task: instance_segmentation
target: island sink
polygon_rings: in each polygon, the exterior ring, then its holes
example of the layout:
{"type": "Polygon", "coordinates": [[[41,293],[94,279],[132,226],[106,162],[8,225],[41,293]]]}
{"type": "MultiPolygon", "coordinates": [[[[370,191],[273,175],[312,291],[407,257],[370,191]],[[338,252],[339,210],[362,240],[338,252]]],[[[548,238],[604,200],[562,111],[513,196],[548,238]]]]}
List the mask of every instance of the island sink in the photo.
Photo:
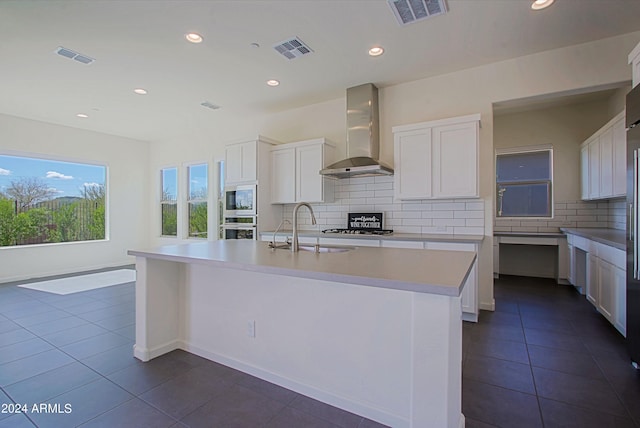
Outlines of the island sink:
{"type": "Polygon", "coordinates": [[[345,247],[331,246],[309,245],[300,245],[299,248],[300,251],[306,251],[320,253],[340,253],[350,251],[356,249],[356,247],[345,247]]]}

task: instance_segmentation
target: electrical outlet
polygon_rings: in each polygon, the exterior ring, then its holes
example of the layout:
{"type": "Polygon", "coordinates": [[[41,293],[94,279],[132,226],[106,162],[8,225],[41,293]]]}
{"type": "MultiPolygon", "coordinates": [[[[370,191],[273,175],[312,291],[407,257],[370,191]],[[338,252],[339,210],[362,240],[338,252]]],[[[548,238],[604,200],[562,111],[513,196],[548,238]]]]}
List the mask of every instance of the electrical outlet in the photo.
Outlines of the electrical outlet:
{"type": "Polygon", "coordinates": [[[256,336],[255,325],[255,320],[251,320],[247,321],[247,336],[253,338],[257,337],[256,336]]]}

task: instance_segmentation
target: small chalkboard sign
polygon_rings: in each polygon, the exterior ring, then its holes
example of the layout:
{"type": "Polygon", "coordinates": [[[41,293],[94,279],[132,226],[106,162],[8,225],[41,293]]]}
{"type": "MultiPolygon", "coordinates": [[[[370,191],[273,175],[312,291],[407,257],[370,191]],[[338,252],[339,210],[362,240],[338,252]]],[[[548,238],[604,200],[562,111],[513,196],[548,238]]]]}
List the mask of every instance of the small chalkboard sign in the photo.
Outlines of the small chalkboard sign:
{"type": "Polygon", "coordinates": [[[383,213],[348,213],[348,219],[347,226],[349,230],[370,230],[368,231],[383,230],[383,213]]]}

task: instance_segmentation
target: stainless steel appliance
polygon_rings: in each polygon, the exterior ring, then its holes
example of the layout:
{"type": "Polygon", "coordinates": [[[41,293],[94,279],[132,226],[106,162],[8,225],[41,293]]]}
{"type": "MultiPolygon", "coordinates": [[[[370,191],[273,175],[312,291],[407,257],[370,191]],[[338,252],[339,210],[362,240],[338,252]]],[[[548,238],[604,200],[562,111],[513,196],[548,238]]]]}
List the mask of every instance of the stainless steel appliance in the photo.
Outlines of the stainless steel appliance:
{"type": "Polygon", "coordinates": [[[368,83],[347,89],[347,110],[346,114],[347,126],[347,158],[331,165],[324,169],[320,170],[320,174],[332,178],[344,178],[361,176],[392,175],[393,169],[379,161],[379,126],[378,89],[372,83],[368,83]]]}
{"type": "Polygon", "coordinates": [[[626,103],[627,151],[627,201],[628,205],[627,232],[627,312],[626,337],[632,363],[637,369],[640,362],[640,276],[639,267],[640,248],[638,236],[639,226],[639,202],[640,192],[639,179],[640,145],[640,86],[637,86],[627,94],[626,103]]]}
{"type": "Polygon", "coordinates": [[[238,185],[225,187],[224,196],[224,213],[225,217],[244,216],[253,216],[257,215],[257,185],[238,185]]]}
{"type": "Polygon", "coordinates": [[[223,239],[248,239],[257,240],[257,228],[256,217],[250,216],[252,217],[227,217],[222,227],[223,233],[223,239]]]}

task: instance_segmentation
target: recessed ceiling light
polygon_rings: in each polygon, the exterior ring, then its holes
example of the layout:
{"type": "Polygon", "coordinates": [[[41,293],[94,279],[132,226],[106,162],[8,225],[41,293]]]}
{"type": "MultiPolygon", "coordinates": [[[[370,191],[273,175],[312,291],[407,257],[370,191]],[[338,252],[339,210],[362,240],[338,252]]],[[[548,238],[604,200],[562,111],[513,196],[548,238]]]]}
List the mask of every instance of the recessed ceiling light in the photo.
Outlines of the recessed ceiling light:
{"type": "Polygon", "coordinates": [[[371,56],[379,56],[383,54],[384,53],[384,49],[382,47],[378,46],[375,46],[370,49],[369,48],[368,54],[371,56]]]}
{"type": "Polygon", "coordinates": [[[187,33],[185,36],[186,40],[192,43],[200,43],[203,41],[203,37],[200,34],[196,33],[187,33]]]}
{"type": "Polygon", "coordinates": [[[280,83],[279,81],[274,79],[271,79],[266,82],[267,84],[268,85],[274,87],[279,85],[280,83]]]}
{"type": "Polygon", "coordinates": [[[555,2],[553,1],[555,0],[535,0],[531,6],[532,10],[540,10],[548,7],[555,2]]]}
{"type": "Polygon", "coordinates": [[[141,88],[137,88],[132,91],[135,93],[141,95],[146,95],[148,93],[145,89],[141,88]]]}
{"type": "Polygon", "coordinates": [[[83,113],[79,113],[75,115],[79,118],[86,118],[90,117],[86,114],[83,113]]]}

